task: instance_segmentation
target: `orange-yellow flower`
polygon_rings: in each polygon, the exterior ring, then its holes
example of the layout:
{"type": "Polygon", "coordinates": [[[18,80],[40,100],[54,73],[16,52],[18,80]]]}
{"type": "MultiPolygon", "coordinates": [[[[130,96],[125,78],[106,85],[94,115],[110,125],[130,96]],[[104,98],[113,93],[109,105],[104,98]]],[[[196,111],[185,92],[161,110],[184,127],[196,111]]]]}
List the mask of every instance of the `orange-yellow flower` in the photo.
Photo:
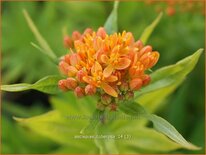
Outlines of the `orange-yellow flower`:
{"type": "MultiPolygon", "coordinates": [[[[64,40],[65,47],[69,49],[70,53],[63,57],[59,64],[60,71],[68,78],[59,81],[59,87],[65,91],[70,90],[74,90],[75,94],[79,97],[86,95],[92,95],[96,93],[101,96],[102,95],[111,97],[111,101],[113,101],[113,98],[127,98],[133,96],[133,91],[139,90],[143,86],[147,85],[151,80],[150,76],[145,73],[146,70],[154,66],[157,62],[159,58],[159,53],[152,50],[152,47],[148,45],[144,46],[140,40],[136,41],[136,43],[132,33],[124,31],[121,33],[116,33],[108,35],[104,29],[105,28],[100,27],[96,33],[91,29],[86,29],[82,35],[78,31],[73,32],[72,37],[66,36],[64,40]]],[[[108,106],[104,104],[100,107],[108,106]]],[[[110,99],[109,97],[106,98],[110,99]]]]}
{"type": "Polygon", "coordinates": [[[91,73],[90,77],[89,75],[83,77],[83,79],[85,82],[90,84],[96,87],[102,88],[106,93],[114,97],[117,97],[118,96],[117,92],[107,83],[115,82],[119,79],[115,76],[113,75],[108,76],[110,77],[105,77],[103,74],[101,65],[97,62],[95,62],[91,69],[91,73]]]}

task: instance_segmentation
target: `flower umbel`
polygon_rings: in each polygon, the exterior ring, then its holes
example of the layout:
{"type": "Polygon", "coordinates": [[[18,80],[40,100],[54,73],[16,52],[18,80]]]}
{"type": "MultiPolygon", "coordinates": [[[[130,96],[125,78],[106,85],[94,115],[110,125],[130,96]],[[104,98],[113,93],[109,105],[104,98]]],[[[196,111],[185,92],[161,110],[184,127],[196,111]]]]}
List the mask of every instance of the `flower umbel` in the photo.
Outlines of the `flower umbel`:
{"type": "MultiPolygon", "coordinates": [[[[59,81],[59,88],[64,91],[73,90],[76,96],[81,97],[87,95],[92,95],[97,94],[102,102],[103,106],[107,106],[114,101],[118,101],[118,98],[127,98],[128,94],[133,94],[134,91],[141,89],[141,87],[147,85],[151,80],[149,75],[144,72],[153,67],[157,62],[159,58],[159,54],[157,51],[153,51],[151,45],[144,46],[140,40],[136,41],[133,36],[132,33],[124,31],[121,33],[116,33],[108,35],[104,29],[105,28],[100,27],[96,33],[91,29],[86,29],[82,35],[78,31],[73,32],[72,37],[66,36],[64,39],[64,43],[65,47],[69,49],[70,53],[62,57],[59,66],[60,71],[67,77],[59,81]]],[[[113,110],[115,108],[110,108],[113,110]]]]}

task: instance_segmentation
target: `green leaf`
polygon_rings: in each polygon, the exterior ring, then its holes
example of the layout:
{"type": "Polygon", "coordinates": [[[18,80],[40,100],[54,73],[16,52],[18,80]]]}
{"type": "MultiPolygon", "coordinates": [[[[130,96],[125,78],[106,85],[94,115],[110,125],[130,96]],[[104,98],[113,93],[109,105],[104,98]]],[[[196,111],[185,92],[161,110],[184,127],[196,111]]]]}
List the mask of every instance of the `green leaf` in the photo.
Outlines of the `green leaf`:
{"type": "MultiPolygon", "coordinates": [[[[94,140],[97,147],[99,148],[100,154],[119,154],[119,148],[117,148],[116,141],[118,139],[102,138],[97,138],[94,140]]],[[[105,120],[108,115],[107,115],[102,119],[104,119],[103,123],[101,123],[97,124],[96,130],[95,131],[96,135],[113,135],[117,132],[112,130],[112,126],[109,126],[112,124],[107,124],[106,125],[105,120]]],[[[104,114],[106,113],[105,111],[104,114]]]]}
{"type": "Polygon", "coordinates": [[[80,113],[86,115],[90,117],[95,109],[96,109],[96,104],[97,100],[92,96],[86,96],[82,98],[77,98],[74,94],[74,92],[70,91],[71,92],[62,93],[58,93],[60,94],[51,97],[50,99],[53,109],[58,110],[60,113],[64,114],[68,114],[68,108],[69,110],[69,114],[75,115],[80,113]]]}
{"type": "Polygon", "coordinates": [[[55,62],[57,61],[57,58],[53,51],[50,47],[46,41],[42,36],[36,27],[29,15],[27,11],[25,10],[23,10],[23,13],[28,24],[31,30],[36,38],[36,39],[40,45],[43,50],[39,50],[42,52],[46,55],[52,60],[55,62]]]}
{"type": "MultiPolygon", "coordinates": [[[[115,146],[118,146],[118,151],[122,154],[126,153],[128,154],[133,153],[137,154],[138,153],[145,153],[166,152],[181,148],[181,146],[176,143],[168,138],[164,135],[156,131],[156,130],[141,126],[138,125],[140,120],[139,117],[130,116],[122,113],[121,111],[109,112],[111,111],[106,111],[105,113],[105,117],[104,124],[98,124],[97,129],[98,135],[110,135],[117,138],[104,139],[100,139],[94,140],[98,141],[98,144],[102,144],[102,151],[106,150],[108,155],[109,154],[117,154],[117,149],[116,151],[115,146]],[[107,145],[110,141],[112,146],[108,147],[107,146],[107,145]],[[114,143],[113,143],[112,139],[115,139],[114,143]],[[150,147],[153,146],[155,147],[150,147]]],[[[137,108],[141,111],[141,107],[137,108]]]]}
{"type": "Polygon", "coordinates": [[[6,147],[2,147],[1,153],[8,154],[22,154],[20,153],[28,154],[30,153],[35,154],[39,154],[49,152],[54,149],[54,147],[58,145],[47,138],[38,135],[38,134],[34,133],[29,130],[26,130],[20,126],[11,119],[12,115],[16,115],[22,117],[31,117],[32,115],[36,115],[40,113],[45,112],[44,111],[41,106],[37,105],[31,106],[30,108],[26,107],[20,106],[20,104],[7,102],[4,100],[2,104],[1,127],[1,131],[2,139],[1,139],[3,146],[6,145],[4,146],[6,147]]]}
{"type": "Polygon", "coordinates": [[[31,45],[35,48],[42,52],[43,54],[44,52],[44,50],[40,47],[34,43],[32,42],[31,41],[31,45]]]}
{"type": "Polygon", "coordinates": [[[100,152],[100,154],[119,154],[118,150],[115,143],[115,139],[111,139],[105,140],[106,139],[97,138],[96,140],[95,138],[95,143],[98,148],[99,148],[100,152]]]}
{"type": "Polygon", "coordinates": [[[158,131],[164,134],[179,144],[188,149],[194,150],[198,150],[201,149],[201,148],[194,145],[186,141],[182,135],[168,122],[164,119],[156,115],[152,114],[151,114],[147,116],[148,119],[153,122],[154,128],[158,131]]]}
{"type": "Polygon", "coordinates": [[[197,63],[201,54],[203,51],[203,49],[199,49],[193,54],[183,59],[176,63],[176,64],[161,68],[150,74],[152,79],[151,83],[147,86],[141,89],[141,91],[137,92],[135,95],[136,101],[142,105],[148,110],[153,113],[158,107],[163,100],[169,95],[183,82],[187,75],[187,74],[191,72],[197,63]]]}
{"type": "Polygon", "coordinates": [[[11,92],[16,92],[28,90],[32,89],[40,91],[46,93],[50,94],[54,94],[58,92],[59,92],[58,83],[58,81],[62,78],[59,76],[52,75],[54,76],[49,76],[45,77],[33,84],[28,84],[24,83],[8,85],[3,85],[1,86],[1,90],[11,92]]]}
{"type": "Polygon", "coordinates": [[[119,108],[125,113],[132,116],[137,116],[141,118],[145,118],[153,122],[154,126],[155,129],[160,132],[167,136],[174,141],[183,147],[188,149],[195,150],[201,149],[200,148],[186,141],[180,133],[168,122],[162,118],[158,116],[148,113],[141,105],[136,103],[137,102],[126,102],[128,103],[124,103],[120,104],[119,108]]]}
{"type": "Polygon", "coordinates": [[[104,25],[104,27],[107,33],[110,34],[117,32],[118,30],[117,18],[118,14],[117,12],[118,10],[118,6],[119,2],[117,1],[115,1],[114,4],[113,9],[111,13],[107,19],[104,25]]]}
{"type": "Polygon", "coordinates": [[[86,118],[88,119],[83,119],[84,121],[84,123],[82,125],[80,133],[82,134],[86,134],[95,133],[95,129],[97,125],[101,122],[102,117],[104,116],[104,112],[96,109],[96,105],[97,99],[94,97],[90,96],[86,96],[82,98],[77,98],[74,94],[73,92],[68,92],[66,93],[62,93],[57,95],[59,96],[55,96],[51,97],[51,103],[54,109],[58,110],[61,114],[65,114],[65,115],[69,113],[70,116],[76,116],[82,118],[86,118]]]}
{"type": "Polygon", "coordinates": [[[128,149],[125,150],[125,148],[130,148],[130,150],[135,149],[135,151],[136,153],[142,151],[140,152],[152,153],[159,152],[157,153],[167,152],[181,148],[181,146],[169,139],[164,135],[156,131],[156,130],[145,127],[134,126],[130,127],[128,122],[128,126],[125,127],[115,133],[117,135],[121,135],[129,137],[121,140],[118,140],[117,142],[117,146],[119,146],[121,154],[127,153],[128,149]]]}
{"type": "Polygon", "coordinates": [[[50,111],[48,113],[33,117],[29,118],[18,118],[14,117],[14,119],[24,127],[33,131],[34,132],[46,137],[47,137],[56,142],[65,145],[67,145],[68,148],[70,148],[67,153],[73,152],[77,153],[81,153],[90,152],[91,148],[95,145],[92,139],[87,139],[75,138],[75,136],[79,136],[79,132],[81,128],[83,121],[77,120],[68,120],[67,115],[63,115],[61,114],[57,111],[50,111]],[[74,150],[71,148],[79,148],[78,150],[74,150]]]}
{"type": "Polygon", "coordinates": [[[3,85],[1,86],[1,90],[5,91],[14,92],[22,91],[26,90],[31,89],[31,86],[33,85],[25,83],[20,83],[22,84],[17,84],[7,85],[3,85]]]}
{"type": "Polygon", "coordinates": [[[104,115],[102,114],[105,112],[96,109],[95,105],[96,105],[97,100],[96,98],[91,96],[87,96],[83,98],[80,99],[75,96],[73,92],[68,92],[66,93],[58,94],[58,96],[55,96],[51,98],[51,102],[54,109],[58,110],[60,113],[64,114],[68,114],[76,116],[81,114],[83,117],[86,116],[87,120],[85,120],[85,125],[82,126],[84,127],[80,132],[81,134],[94,133],[96,126],[100,121],[101,123],[101,119],[104,115]],[[69,112],[68,110],[69,108],[69,112]],[[93,111],[93,115],[92,113],[93,111]]]}
{"type": "Polygon", "coordinates": [[[95,131],[96,126],[101,122],[102,117],[104,117],[103,114],[104,116],[104,112],[97,109],[96,109],[93,114],[92,117],[91,117],[88,125],[79,132],[82,134],[87,134],[95,131]]]}
{"type": "Polygon", "coordinates": [[[163,14],[162,11],[153,22],[147,27],[145,29],[142,34],[140,38],[140,39],[145,45],[147,42],[147,41],[152,33],[159,22],[160,21],[163,14]]]}

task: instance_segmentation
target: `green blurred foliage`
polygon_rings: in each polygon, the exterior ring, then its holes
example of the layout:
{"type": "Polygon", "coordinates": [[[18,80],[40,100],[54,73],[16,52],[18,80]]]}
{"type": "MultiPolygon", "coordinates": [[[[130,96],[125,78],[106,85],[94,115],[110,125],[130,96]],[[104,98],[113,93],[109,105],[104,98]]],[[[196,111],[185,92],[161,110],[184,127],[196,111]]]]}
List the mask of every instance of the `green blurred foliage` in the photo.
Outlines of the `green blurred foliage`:
{"type": "MultiPolygon", "coordinates": [[[[204,133],[205,128],[203,124],[205,124],[204,119],[203,120],[205,114],[204,107],[205,98],[204,81],[205,78],[204,73],[205,68],[204,61],[204,55],[200,59],[195,69],[191,74],[184,82],[178,90],[166,100],[167,101],[162,102],[162,109],[160,106],[158,110],[162,117],[166,119],[177,128],[178,131],[183,134],[184,137],[188,138],[197,142],[196,144],[203,147],[205,146],[204,133]],[[197,129],[191,130],[195,125],[197,129]]],[[[205,25],[204,20],[204,16],[199,13],[191,12],[177,13],[172,16],[168,16],[165,14],[149,39],[148,44],[152,45],[154,49],[159,51],[161,56],[159,61],[154,70],[157,68],[174,63],[178,60],[190,54],[197,49],[201,47],[205,47],[204,42],[205,42],[204,33],[205,25]]],[[[133,32],[137,40],[141,33],[151,20],[155,18],[158,14],[155,10],[155,6],[151,5],[147,5],[143,2],[121,2],[119,10],[119,17],[121,17],[119,21],[120,31],[125,29],[133,32]]],[[[204,153],[204,148],[203,150],[194,152],[186,151],[175,152],[177,153],[204,153]]]]}
{"type": "MultiPolygon", "coordinates": [[[[75,30],[82,32],[85,28],[90,27],[96,29],[103,25],[112,8],[112,2],[75,2],[3,2],[2,13],[2,84],[8,84],[13,83],[18,81],[23,82],[34,82],[47,75],[58,73],[58,69],[54,67],[47,57],[43,55],[36,49],[31,46],[30,42],[37,43],[25,20],[22,13],[22,9],[26,9],[32,18],[39,30],[54,50],[57,56],[61,56],[67,52],[62,43],[63,37],[62,30],[65,26],[69,35],[75,30]]],[[[195,69],[176,92],[167,99],[163,101],[157,112],[175,126],[180,133],[187,139],[202,147],[205,147],[204,136],[205,127],[204,116],[204,56],[202,56],[195,69]]],[[[172,16],[168,16],[165,14],[149,39],[148,44],[152,45],[154,49],[160,51],[161,57],[158,63],[153,70],[173,63],[191,54],[198,49],[204,47],[204,16],[197,13],[185,12],[187,13],[178,13],[172,16]]],[[[11,118],[13,115],[21,117],[30,117],[41,113],[46,110],[40,106],[29,111],[28,108],[19,108],[16,103],[13,105],[3,102],[2,131],[2,148],[3,153],[68,153],[68,147],[49,140],[39,135],[34,134],[17,125],[11,118]]],[[[140,37],[142,32],[146,26],[152,22],[158,15],[153,5],[148,5],[143,2],[124,2],[119,3],[118,17],[119,31],[125,30],[133,33],[136,39],[140,37]]],[[[53,98],[52,103],[55,109],[67,111],[67,105],[59,105],[59,101],[53,98]]],[[[181,150],[175,151],[172,153],[204,153],[204,149],[199,151],[194,151],[181,150]]],[[[137,148],[141,153],[145,153],[144,148],[137,148]]],[[[132,148],[132,153],[136,153],[136,148],[132,148]]],[[[122,146],[121,153],[127,148],[122,146]]],[[[144,131],[151,135],[151,131],[144,131]]],[[[73,147],[74,154],[77,148],[73,147]]],[[[61,101],[65,98],[60,96],[61,101]]],[[[91,152],[98,152],[95,149],[91,152]]],[[[141,128],[137,131],[141,132],[141,128]]]]}
{"type": "Polygon", "coordinates": [[[25,107],[21,106],[16,103],[6,102],[4,102],[4,104],[2,108],[1,123],[2,141],[2,148],[1,153],[5,154],[28,153],[46,153],[50,151],[56,150],[59,146],[57,143],[53,142],[47,138],[41,136],[37,134],[32,132],[31,130],[27,128],[23,128],[17,124],[15,120],[12,119],[13,116],[24,117],[29,117],[43,113],[48,109],[43,108],[40,103],[36,103],[34,106],[30,107],[25,107]]]}
{"type": "Polygon", "coordinates": [[[22,11],[24,9],[26,9],[39,29],[42,34],[46,39],[51,46],[55,51],[58,56],[64,55],[67,51],[63,46],[63,39],[62,30],[65,26],[70,34],[75,30],[83,31],[85,28],[90,27],[96,29],[99,25],[103,25],[104,21],[106,17],[104,8],[104,4],[101,2],[57,2],[3,2],[2,23],[2,67],[3,73],[2,75],[3,83],[13,83],[19,80],[26,82],[32,82],[36,81],[44,76],[52,74],[58,73],[58,70],[53,67],[51,62],[35,48],[31,46],[30,42],[37,43],[25,20],[22,11]]]}

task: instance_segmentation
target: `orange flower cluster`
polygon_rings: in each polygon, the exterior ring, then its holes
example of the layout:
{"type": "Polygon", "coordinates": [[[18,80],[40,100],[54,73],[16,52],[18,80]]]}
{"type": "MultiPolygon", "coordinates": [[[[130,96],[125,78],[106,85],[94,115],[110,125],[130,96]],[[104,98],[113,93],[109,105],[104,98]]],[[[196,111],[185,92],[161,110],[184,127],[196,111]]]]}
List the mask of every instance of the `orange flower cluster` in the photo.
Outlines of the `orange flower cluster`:
{"type": "Polygon", "coordinates": [[[204,6],[205,1],[204,0],[200,1],[202,0],[166,0],[162,1],[150,0],[146,0],[148,1],[144,1],[148,4],[155,4],[156,6],[156,11],[158,12],[165,11],[168,16],[172,16],[176,14],[177,13],[189,12],[192,13],[200,13],[204,15],[205,15],[205,11],[204,6]]]}
{"type": "Polygon", "coordinates": [[[91,29],[86,29],[82,35],[78,31],[73,32],[72,37],[66,36],[64,39],[64,43],[66,47],[70,49],[70,53],[64,56],[61,60],[59,64],[59,68],[63,74],[65,74],[68,78],[60,80],[58,84],[61,89],[65,91],[73,90],[77,97],[81,97],[87,95],[101,94],[102,101],[106,102],[110,102],[110,97],[115,98],[121,95],[131,94],[132,91],[138,90],[143,86],[147,85],[150,81],[150,76],[145,73],[146,70],[154,66],[157,62],[159,57],[159,53],[157,51],[153,51],[151,45],[143,46],[143,44],[139,39],[136,43],[132,33],[123,31],[122,33],[115,33],[109,36],[104,29],[105,28],[100,27],[96,33],[91,29]]]}

